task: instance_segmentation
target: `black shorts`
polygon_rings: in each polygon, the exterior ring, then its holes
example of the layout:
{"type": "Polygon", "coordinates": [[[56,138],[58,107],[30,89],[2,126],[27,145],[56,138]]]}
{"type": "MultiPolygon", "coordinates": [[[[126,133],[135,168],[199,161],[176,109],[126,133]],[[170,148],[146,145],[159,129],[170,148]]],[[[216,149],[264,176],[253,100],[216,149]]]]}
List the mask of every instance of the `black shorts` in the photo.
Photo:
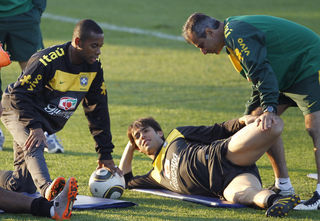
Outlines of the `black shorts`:
{"type": "Polygon", "coordinates": [[[249,166],[240,166],[236,165],[229,161],[226,157],[228,147],[231,137],[230,138],[216,141],[210,146],[214,146],[214,148],[208,148],[207,152],[208,166],[210,180],[209,179],[210,185],[210,192],[211,192],[220,197],[223,198],[223,191],[235,177],[239,175],[244,173],[248,173],[252,174],[258,178],[261,184],[261,178],[256,164],[249,166]]]}
{"type": "Polygon", "coordinates": [[[8,51],[10,55],[12,61],[26,62],[33,54],[39,50],[44,48],[40,26],[40,12],[35,7],[29,11],[22,14],[0,18],[0,40],[3,45],[4,50],[8,51]]]}

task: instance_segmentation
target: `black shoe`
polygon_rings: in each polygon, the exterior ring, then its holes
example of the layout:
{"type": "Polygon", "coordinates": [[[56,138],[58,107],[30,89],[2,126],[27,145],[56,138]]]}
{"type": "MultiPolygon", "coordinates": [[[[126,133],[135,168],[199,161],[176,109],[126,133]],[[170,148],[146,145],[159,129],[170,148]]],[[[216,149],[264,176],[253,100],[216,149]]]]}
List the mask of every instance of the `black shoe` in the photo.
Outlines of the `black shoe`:
{"type": "Polygon", "coordinates": [[[297,210],[316,210],[320,209],[320,196],[317,191],[315,191],[313,197],[306,201],[298,205],[293,209],[297,210]]]}
{"type": "Polygon", "coordinates": [[[266,214],[267,217],[283,217],[289,214],[287,213],[294,208],[299,202],[300,204],[300,200],[299,196],[295,195],[290,195],[292,196],[283,196],[281,197],[277,200],[267,209],[266,214]]]}

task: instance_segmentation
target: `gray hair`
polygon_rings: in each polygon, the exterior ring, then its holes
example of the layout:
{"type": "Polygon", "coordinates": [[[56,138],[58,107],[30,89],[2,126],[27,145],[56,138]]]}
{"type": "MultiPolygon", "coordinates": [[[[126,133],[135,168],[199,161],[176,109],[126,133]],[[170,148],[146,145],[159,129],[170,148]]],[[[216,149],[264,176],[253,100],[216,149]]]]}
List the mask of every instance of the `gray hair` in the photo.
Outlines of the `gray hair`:
{"type": "Polygon", "coordinates": [[[190,34],[194,35],[198,38],[205,38],[206,36],[206,31],[205,33],[206,28],[208,28],[217,29],[221,23],[216,19],[201,13],[193,13],[187,20],[183,27],[182,31],[183,33],[182,34],[186,41],[190,42],[189,38],[190,34]]]}

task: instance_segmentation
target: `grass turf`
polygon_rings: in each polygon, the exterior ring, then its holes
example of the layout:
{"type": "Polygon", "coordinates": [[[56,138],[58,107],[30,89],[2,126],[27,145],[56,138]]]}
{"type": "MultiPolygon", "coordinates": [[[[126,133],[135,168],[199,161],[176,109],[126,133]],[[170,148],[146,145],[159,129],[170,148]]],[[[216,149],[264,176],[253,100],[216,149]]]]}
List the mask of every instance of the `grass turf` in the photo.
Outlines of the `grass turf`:
{"type": "MultiPolygon", "coordinates": [[[[241,116],[250,92],[250,86],[233,68],[227,57],[223,54],[219,56],[211,55],[204,56],[194,47],[184,42],[157,38],[150,36],[105,30],[105,42],[101,57],[103,64],[108,92],[112,134],[115,147],[113,156],[117,165],[127,141],[126,130],[129,123],[139,117],[146,116],[153,116],[160,122],[166,135],[173,127],[185,125],[208,125],[241,116]]],[[[162,1],[140,0],[133,1],[89,0],[48,1],[46,12],[74,18],[92,18],[99,22],[159,32],[178,36],[187,17],[195,11],[207,13],[221,20],[229,16],[247,14],[266,14],[287,18],[307,26],[320,33],[319,21],[320,17],[318,2],[314,0],[299,1],[273,0],[268,1],[240,0],[225,1],[191,0],[162,1]]],[[[121,199],[139,203],[139,206],[125,209],[116,209],[74,212],[73,220],[205,220],[209,219],[224,220],[250,220],[265,219],[263,210],[249,209],[216,209],[194,204],[130,191],[126,191],[121,199]]],[[[94,150],[94,143],[87,127],[87,122],[80,107],[58,135],[65,148],[65,154],[45,154],[52,179],[58,176],[75,176],[78,181],[80,194],[89,195],[88,182],[90,175],[95,168],[97,156],[94,150]]],[[[306,178],[306,174],[315,172],[315,166],[311,140],[305,131],[303,117],[299,110],[291,108],[283,116],[285,126],[283,137],[290,176],[297,193],[304,199],[310,197],[315,188],[316,181],[306,178]]],[[[61,22],[43,18],[41,23],[45,47],[71,40],[73,24],[61,22]]],[[[0,154],[0,169],[13,169],[12,160],[12,139],[7,130],[1,125],[6,137],[4,149],[0,154]]],[[[264,156],[258,163],[265,188],[273,183],[273,173],[268,159],[264,156]]],[[[16,79],[20,72],[19,66],[15,63],[1,70],[3,87],[16,79]]],[[[294,210],[285,220],[318,220],[320,216],[317,211],[303,212],[294,210]]],[[[142,174],[150,169],[151,161],[143,156],[136,154],[133,170],[135,174],[142,174]]],[[[24,215],[1,214],[0,219],[7,220],[42,220],[41,218],[24,215]]]]}

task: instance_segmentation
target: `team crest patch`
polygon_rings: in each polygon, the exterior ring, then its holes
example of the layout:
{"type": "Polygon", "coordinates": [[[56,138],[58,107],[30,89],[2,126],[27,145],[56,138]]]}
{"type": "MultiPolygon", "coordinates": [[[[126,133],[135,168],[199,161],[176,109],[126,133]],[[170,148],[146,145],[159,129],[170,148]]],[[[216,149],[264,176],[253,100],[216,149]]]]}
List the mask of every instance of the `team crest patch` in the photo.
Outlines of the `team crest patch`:
{"type": "Polygon", "coordinates": [[[83,85],[83,87],[87,86],[88,82],[88,77],[87,76],[84,76],[80,77],[80,83],[82,87],[83,85]]]}
{"type": "Polygon", "coordinates": [[[70,110],[74,110],[76,106],[77,102],[77,98],[67,97],[62,97],[60,100],[59,104],[59,108],[67,111],[70,110]]]}

